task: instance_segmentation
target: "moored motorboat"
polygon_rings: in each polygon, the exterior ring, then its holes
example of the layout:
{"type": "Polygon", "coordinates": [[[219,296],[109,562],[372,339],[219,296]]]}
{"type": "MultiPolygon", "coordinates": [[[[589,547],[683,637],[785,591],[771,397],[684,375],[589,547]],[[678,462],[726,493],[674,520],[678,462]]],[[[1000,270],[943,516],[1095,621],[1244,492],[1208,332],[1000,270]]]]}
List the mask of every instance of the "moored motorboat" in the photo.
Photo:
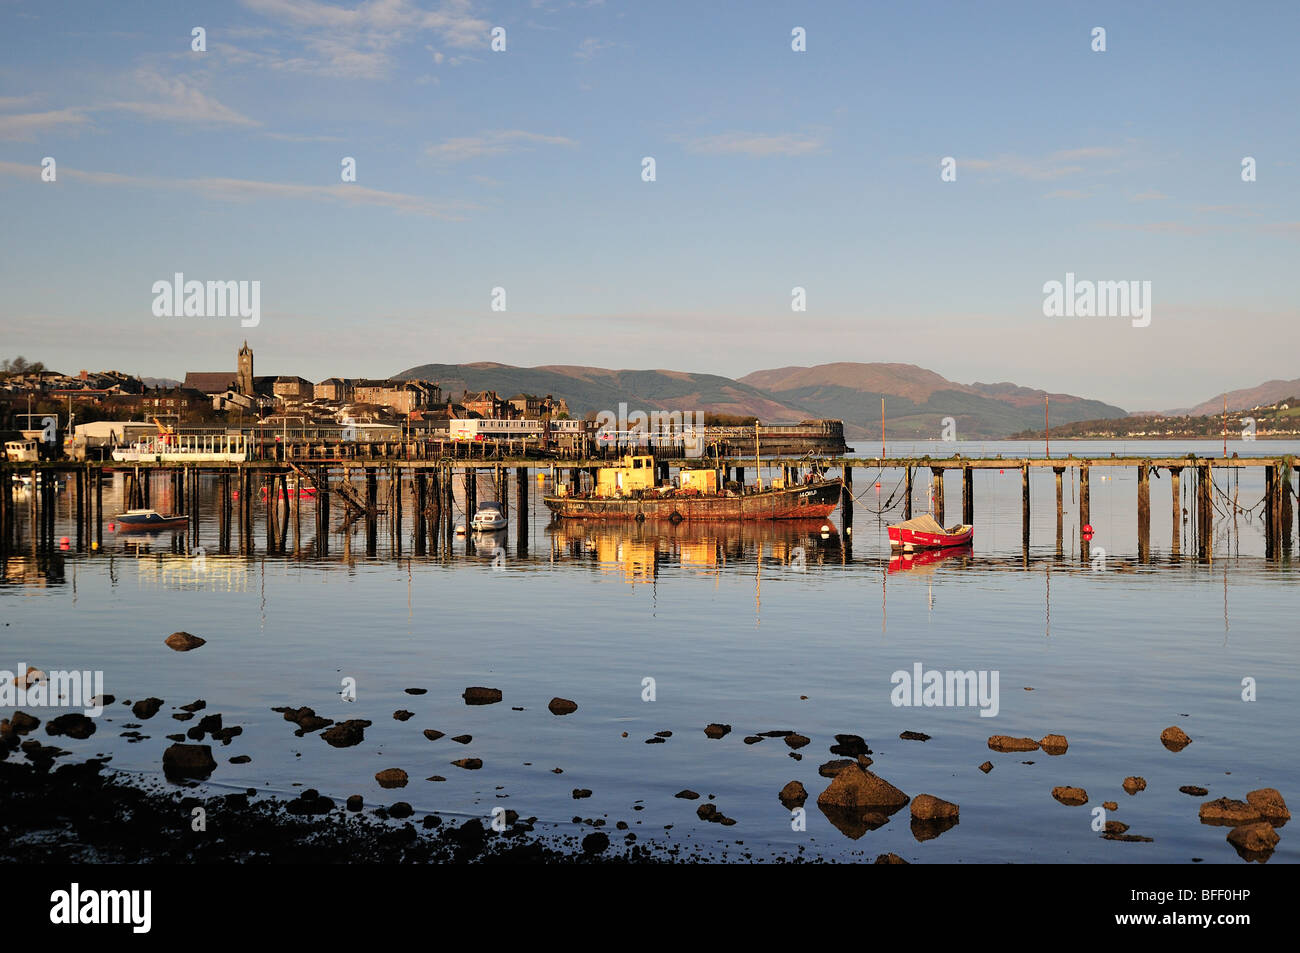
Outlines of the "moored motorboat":
{"type": "Polygon", "coordinates": [[[488,501],[479,503],[470,523],[470,527],[473,532],[490,532],[502,529],[507,526],[507,520],[497,503],[488,501]]]}
{"type": "Polygon", "coordinates": [[[152,509],[134,509],[115,517],[116,527],[118,532],[157,531],[175,529],[184,529],[189,521],[187,516],[165,516],[152,509]]]}
{"type": "Polygon", "coordinates": [[[946,548],[967,545],[973,541],[973,526],[969,524],[958,524],[946,529],[930,514],[923,515],[888,527],[888,536],[892,547],[898,547],[904,550],[946,548]]]}

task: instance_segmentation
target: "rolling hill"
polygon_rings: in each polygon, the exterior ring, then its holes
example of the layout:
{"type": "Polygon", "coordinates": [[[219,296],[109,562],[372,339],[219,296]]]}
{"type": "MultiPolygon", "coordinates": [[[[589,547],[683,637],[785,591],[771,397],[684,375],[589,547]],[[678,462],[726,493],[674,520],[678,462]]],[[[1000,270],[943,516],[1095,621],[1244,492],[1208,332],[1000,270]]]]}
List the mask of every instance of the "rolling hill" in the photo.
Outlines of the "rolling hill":
{"type": "MultiPolygon", "coordinates": [[[[559,365],[524,368],[486,362],[465,364],[424,364],[401,372],[394,377],[436,380],[447,396],[458,397],[463,391],[494,390],[503,397],[524,393],[565,397],[575,417],[607,410],[616,412],[621,401],[631,409],[697,410],[715,413],[754,415],[771,424],[817,417],[843,419],[848,437],[878,436],[881,394],[886,398],[886,433],[892,438],[939,439],[945,417],[954,417],[960,439],[993,439],[1041,425],[1044,392],[1007,383],[966,385],[953,382],[932,371],[912,365],[845,363],[757,371],[740,379],[667,370],[625,370],[559,365]]],[[[1126,416],[1124,409],[1066,394],[1051,394],[1052,421],[1062,423],[1126,416]]]]}
{"type": "MultiPolygon", "coordinates": [[[[966,385],[955,383],[930,370],[907,364],[838,363],[811,367],[793,367],[755,372],[740,379],[741,383],[762,387],[778,400],[804,408],[811,415],[844,419],[849,436],[875,436],[879,434],[880,396],[885,395],[886,434],[895,438],[938,439],[946,416],[954,418],[959,439],[996,438],[1041,425],[1045,392],[1008,383],[966,385]]],[[[1125,410],[1099,401],[1051,393],[1051,420],[1061,423],[1126,416],[1125,410]]]]}
{"type": "Polygon", "coordinates": [[[1224,400],[1226,395],[1228,411],[1246,410],[1254,407],[1271,405],[1288,398],[1300,396],[1300,379],[1286,380],[1275,379],[1263,383],[1255,387],[1240,389],[1217,395],[1209,400],[1190,408],[1165,411],[1165,415],[1203,416],[1221,414],[1224,408],[1224,400]]]}

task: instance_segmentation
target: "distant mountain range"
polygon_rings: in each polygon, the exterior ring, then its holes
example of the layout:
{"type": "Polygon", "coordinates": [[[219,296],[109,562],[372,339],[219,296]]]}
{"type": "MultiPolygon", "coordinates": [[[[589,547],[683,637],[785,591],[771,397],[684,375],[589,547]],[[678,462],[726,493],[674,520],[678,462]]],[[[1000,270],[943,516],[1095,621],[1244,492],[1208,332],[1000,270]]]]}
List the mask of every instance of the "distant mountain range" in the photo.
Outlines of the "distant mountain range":
{"type": "MultiPolygon", "coordinates": [[[[396,374],[397,378],[421,378],[439,382],[445,395],[457,397],[464,391],[494,390],[504,398],[523,393],[564,397],[575,417],[606,410],[617,412],[620,401],[633,410],[695,410],[723,414],[753,415],[770,424],[812,418],[843,419],[849,438],[875,437],[880,433],[880,397],[885,396],[885,430],[890,438],[940,439],[944,417],[954,417],[958,439],[994,439],[1042,425],[1044,392],[1011,384],[958,384],[930,370],[907,364],[840,363],[757,371],[738,380],[720,376],[667,370],[619,370],[573,366],[516,367],[494,363],[425,364],[396,374]]],[[[1062,423],[1127,416],[1125,409],[1067,394],[1050,394],[1052,421],[1062,423]]]]}
{"type": "Polygon", "coordinates": [[[1256,407],[1271,405],[1288,398],[1300,396],[1300,378],[1291,380],[1270,380],[1255,387],[1240,389],[1217,395],[1209,400],[1190,408],[1184,408],[1160,412],[1142,412],[1145,413],[1160,413],[1165,416],[1205,416],[1223,413],[1225,397],[1228,411],[1247,410],[1256,407]]]}

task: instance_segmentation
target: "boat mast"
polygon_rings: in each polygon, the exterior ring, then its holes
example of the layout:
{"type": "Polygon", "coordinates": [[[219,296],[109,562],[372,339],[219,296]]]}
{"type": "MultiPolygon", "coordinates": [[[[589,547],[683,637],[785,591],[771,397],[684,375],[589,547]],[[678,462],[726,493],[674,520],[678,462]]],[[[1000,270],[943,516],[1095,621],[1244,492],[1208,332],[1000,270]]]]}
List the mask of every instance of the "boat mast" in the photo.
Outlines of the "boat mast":
{"type": "Polygon", "coordinates": [[[885,399],[883,395],[881,397],[881,431],[882,447],[881,460],[885,459],[886,455],[885,428],[885,399]]]}

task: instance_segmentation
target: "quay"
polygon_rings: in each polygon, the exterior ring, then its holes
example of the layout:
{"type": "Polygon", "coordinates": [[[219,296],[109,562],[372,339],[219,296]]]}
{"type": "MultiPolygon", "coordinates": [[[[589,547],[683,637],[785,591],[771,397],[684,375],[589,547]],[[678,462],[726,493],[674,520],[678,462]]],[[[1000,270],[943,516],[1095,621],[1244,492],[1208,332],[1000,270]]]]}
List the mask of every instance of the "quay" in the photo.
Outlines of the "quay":
{"type": "MultiPolygon", "coordinates": [[[[487,477],[503,510],[516,512],[515,529],[526,540],[530,476],[542,472],[574,493],[594,485],[597,469],[610,463],[608,456],[560,459],[515,453],[510,446],[478,444],[435,456],[426,445],[385,446],[385,456],[286,457],[228,462],[176,460],[6,462],[0,465],[0,552],[11,551],[24,515],[32,521],[36,545],[53,547],[56,487],[69,486],[77,552],[103,542],[105,474],[124,473],[126,507],[148,507],[155,487],[167,485],[176,515],[188,515],[187,545],[199,546],[200,479],[216,480],[220,552],[230,552],[233,530],[240,534],[240,552],[252,552],[255,510],[265,509],[266,552],[283,554],[290,525],[299,533],[303,498],[310,499],[318,549],[325,553],[331,528],[331,510],[337,508],[344,521],[365,520],[369,550],[373,550],[376,524],[382,515],[400,541],[408,506],[418,555],[450,549],[455,530],[456,492],[459,488],[463,514],[473,514],[479,485],[487,477]],[[20,494],[22,477],[30,479],[30,490],[20,494]]],[[[912,518],[914,491],[928,484],[932,513],[945,523],[947,485],[959,481],[961,522],[978,525],[974,473],[979,470],[1019,471],[1024,554],[1027,561],[1030,541],[1031,475],[1051,473],[1055,488],[1056,548],[1062,553],[1065,474],[1077,488],[1080,557],[1089,558],[1092,471],[1136,470],[1136,510],[1139,563],[1150,560],[1151,481],[1167,475],[1173,528],[1170,552],[1180,554],[1183,523],[1188,523],[1198,560],[1212,560],[1215,515],[1262,512],[1266,558],[1289,556],[1297,517],[1294,455],[1247,457],[1004,457],[726,456],[690,458],[671,448],[650,448],[636,452],[655,457],[658,480],[668,481],[674,469],[716,468],[720,484],[742,494],[777,472],[790,484],[813,472],[845,480],[841,501],[843,526],[852,522],[855,470],[882,484],[883,505],[870,512],[891,520],[912,518]],[[1264,496],[1251,506],[1242,506],[1215,482],[1217,475],[1247,471],[1263,475],[1264,496]],[[1183,480],[1188,481],[1191,506],[1183,507],[1183,480]]]]}

